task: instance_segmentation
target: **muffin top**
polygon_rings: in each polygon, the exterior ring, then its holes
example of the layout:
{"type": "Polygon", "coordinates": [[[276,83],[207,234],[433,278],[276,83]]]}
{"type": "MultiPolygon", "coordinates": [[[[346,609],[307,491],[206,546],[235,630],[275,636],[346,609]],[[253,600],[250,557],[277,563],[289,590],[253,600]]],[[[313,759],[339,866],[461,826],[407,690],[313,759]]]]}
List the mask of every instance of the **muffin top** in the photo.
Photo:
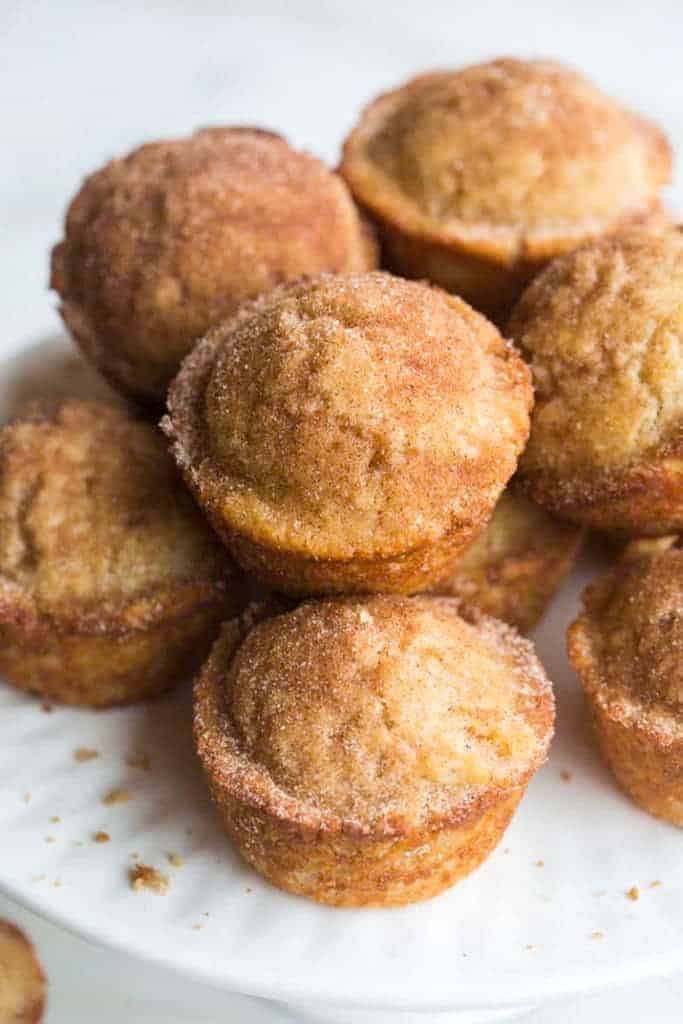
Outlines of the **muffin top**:
{"type": "Polygon", "coordinates": [[[603,232],[627,217],[649,210],[671,175],[671,151],[665,138],[655,125],[630,113],[580,75],[552,61],[524,61],[507,58],[458,70],[427,73],[378,98],[368,107],[346,143],[342,171],[356,197],[374,213],[402,229],[442,241],[463,242],[487,255],[543,257],[603,232]]]}
{"type": "Polygon", "coordinates": [[[163,395],[183,356],[208,328],[233,313],[240,303],[286,280],[324,270],[339,272],[370,269],[377,264],[374,243],[360,220],[344,182],[313,157],[291,148],[281,136],[250,127],[217,127],[199,131],[187,138],[149,143],[110,163],[87,179],[68,210],[64,242],[54,252],[52,285],[65,301],[65,317],[88,332],[105,366],[129,382],[132,391],[163,395]]]}
{"type": "Polygon", "coordinates": [[[119,624],[121,628],[149,625],[163,613],[175,616],[223,594],[235,603],[238,574],[230,559],[186,491],[165,448],[163,435],[148,423],[132,418],[125,410],[102,403],[68,400],[53,405],[31,403],[20,417],[0,432],[0,622],[17,618],[27,623],[45,616],[56,623],[92,633],[119,624]]]}
{"type": "Polygon", "coordinates": [[[488,525],[437,588],[435,592],[460,597],[465,604],[475,606],[490,615],[500,618],[523,631],[530,629],[541,615],[552,592],[562,577],[570,568],[579,548],[583,532],[580,528],[557,519],[515,489],[507,488],[501,496],[488,525]]]}
{"type": "Polygon", "coordinates": [[[315,600],[260,622],[244,636],[234,623],[225,628],[197,685],[195,726],[200,754],[210,775],[248,804],[264,807],[277,816],[321,829],[400,834],[410,829],[460,823],[526,782],[545,758],[553,727],[553,693],[531,646],[505,625],[488,618],[462,619],[455,600],[421,596],[412,598],[384,596],[315,600]]]}
{"type": "Polygon", "coordinates": [[[597,241],[552,262],[529,286],[512,314],[508,329],[530,360],[536,396],[531,435],[520,466],[525,477],[552,480],[558,502],[587,496],[595,486],[607,488],[637,464],[676,455],[681,450],[683,418],[683,235],[676,227],[657,230],[631,229],[611,238],[597,241]]]}
{"type": "Polygon", "coordinates": [[[32,945],[20,930],[8,922],[0,919],[0,1020],[5,1024],[37,1024],[42,1020],[45,1001],[45,976],[32,945]]]}
{"type": "Polygon", "coordinates": [[[582,673],[584,684],[617,715],[656,728],[661,735],[683,733],[683,550],[677,537],[629,547],[621,562],[584,593],[584,613],[570,629],[569,644],[572,659],[582,673]]]}
{"type": "Polygon", "coordinates": [[[439,538],[459,525],[484,522],[514,467],[527,435],[532,394],[526,365],[492,325],[460,300],[424,284],[407,282],[380,272],[365,275],[323,276],[274,291],[241,311],[235,319],[209,333],[188,358],[170,392],[166,430],[175,440],[175,455],[210,507],[220,508],[220,517],[260,542],[330,558],[390,555],[439,538]]]}

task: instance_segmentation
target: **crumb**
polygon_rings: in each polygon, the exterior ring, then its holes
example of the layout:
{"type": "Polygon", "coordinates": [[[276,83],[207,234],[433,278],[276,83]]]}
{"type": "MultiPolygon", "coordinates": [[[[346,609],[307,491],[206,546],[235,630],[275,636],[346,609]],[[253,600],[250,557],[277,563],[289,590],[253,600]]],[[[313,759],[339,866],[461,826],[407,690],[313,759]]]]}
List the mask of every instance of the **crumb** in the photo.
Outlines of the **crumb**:
{"type": "Polygon", "coordinates": [[[112,790],[102,799],[102,803],[108,806],[112,806],[130,801],[133,797],[132,793],[128,790],[123,788],[116,788],[112,790]]]}
{"type": "Polygon", "coordinates": [[[535,866],[539,868],[543,868],[544,866],[544,859],[540,859],[534,862],[535,866]]]}
{"type": "Polygon", "coordinates": [[[560,775],[563,781],[567,782],[571,781],[572,777],[572,772],[566,769],[562,769],[560,772],[560,775]]]}
{"type": "Polygon", "coordinates": [[[129,767],[136,768],[147,771],[150,770],[151,764],[149,756],[144,753],[139,753],[137,754],[133,754],[126,758],[126,763],[129,767]]]}
{"type": "Polygon", "coordinates": [[[61,880],[57,879],[56,878],[52,884],[54,888],[59,888],[63,885],[62,884],[61,880]]]}
{"type": "Polygon", "coordinates": [[[657,879],[651,882],[649,886],[650,889],[654,889],[660,887],[662,884],[661,880],[657,879]]]}
{"type": "Polygon", "coordinates": [[[625,894],[629,899],[635,902],[639,899],[640,893],[639,888],[634,884],[625,894]]]}
{"type": "Polygon", "coordinates": [[[604,932],[597,930],[591,933],[590,937],[592,940],[599,941],[604,938],[604,932]]]}
{"type": "Polygon", "coordinates": [[[53,824],[60,823],[61,820],[59,816],[52,816],[48,819],[49,823],[53,824]]]}
{"type": "Polygon", "coordinates": [[[178,854],[172,853],[167,853],[167,859],[170,864],[177,869],[183,868],[185,864],[184,858],[178,854]]]}
{"type": "Polygon", "coordinates": [[[166,893],[169,887],[169,882],[168,877],[151,865],[139,864],[132,868],[129,873],[131,886],[135,891],[147,889],[160,894],[166,893]]]}
{"type": "Polygon", "coordinates": [[[30,880],[35,883],[37,883],[45,880],[47,875],[43,874],[38,874],[36,875],[32,875],[30,880]]]}
{"type": "Polygon", "coordinates": [[[95,842],[100,844],[109,842],[111,836],[105,831],[100,830],[95,832],[93,838],[95,842]]]}
{"type": "Polygon", "coordinates": [[[502,852],[504,853],[502,854],[509,854],[510,850],[509,846],[508,848],[504,848],[502,852]]]}
{"type": "Polygon", "coordinates": [[[532,944],[527,944],[525,947],[526,950],[531,951],[537,951],[538,947],[536,945],[532,944]]]}
{"type": "Polygon", "coordinates": [[[205,926],[201,923],[196,923],[192,925],[193,930],[200,930],[205,926]]]}
{"type": "Polygon", "coordinates": [[[253,891],[251,887],[246,887],[245,890],[246,893],[249,894],[253,891]]]}
{"type": "Polygon", "coordinates": [[[91,760],[99,756],[99,752],[94,749],[83,747],[79,747],[74,750],[73,755],[76,762],[83,763],[91,760]]]}
{"type": "Polygon", "coordinates": [[[135,851],[130,854],[130,858],[134,860],[135,860],[139,859],[140,855],[137,851],[135,851]]]}
{"type": "Polygon", "coordinates": [[[47,701],[43,701],[41,705],[41,710],[45,713],[52,713],[53,709],[53,705],[47,701]]]}
{"type": "Polygon", "coordinates": [[[26,792],[25,794],[24,792],[23,799],[24,803],[28,804],[31,800],[31,794],[30,792],[26,792]]]}
{"type": "Polygon", "coordinates": [[[54,836],[50,835],[48,835],[44,837],[44,841],[47,843],[53,843],[56,841],[54,836]]]}
{"type": "Polygon", "coordinates": [[[203,916],[208,918],[210,916],[209,912],[203,912],[203,916]]]}

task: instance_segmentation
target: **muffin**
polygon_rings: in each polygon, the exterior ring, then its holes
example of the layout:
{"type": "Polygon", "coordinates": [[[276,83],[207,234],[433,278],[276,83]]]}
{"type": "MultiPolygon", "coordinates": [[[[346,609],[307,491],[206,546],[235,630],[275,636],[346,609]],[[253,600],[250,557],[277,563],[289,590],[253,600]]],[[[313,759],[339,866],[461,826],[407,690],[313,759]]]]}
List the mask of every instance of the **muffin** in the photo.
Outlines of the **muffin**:
{"type": "Polygon", "coordinates": [[[501,497],[488,526],[435,589],[436,593],[459,597],[464,607],[474,607],[515,627],[524,633],[531,630],[541,618],[553,595],[573,566],[582,541],[582,530],[574,525],[560,521],[513,489],[508,488],[501,497]]]}
{"type": "Polygon", "coordinates": [[[368,228],[361,221],[344,182],[313,157],[291,148],[281,136],[252,127],[217,127],[198,131],[189,138],[149,143],[108,164],[87,179],[67,210],[65,239],[53,250],[51,285],[62,296],[61,314],[80,348],[118,389],[136,398],[161,406],[169,383],[194,341],[216,323],[231,315],[242,302],[282,282],[320,271],[364,271],[377,265],[376,247],[368,228]]]}
{"type": "Polygon", "coordinates": [[[683,593],[683,549],[677,537],[633,546],[618,565],[584,592],[582,615],[569,627],[568,644],[570,659],[580,676],[601,752],[620,785],[640,807],[652,814],[683,827],[683,593]]]}
{"type": "Polygon", "coordinates": [[[461,618],[454,598],[375,596],[318,599],[254,624],[251,618],[226,624],[195,686],[195,736],[199,755],[225,827],[243,857],[274,885],[321,902],[342,906],[393,906],[432,897],[475,869],[497,845],[532,775],[545,760],[553,729],[553,693],[530,644],[504,624],[487,617],[461,618]]]}
{"type": "Polygon", "coordinates": [[[530,361],[536,397],[530,440],[520,466],[520,476],[529,496],[562,517],[599,529],[629,535],[665,535],[683,530],[683,235],[676,227],[657,231],[633,228],[617,237],[598,241],[552,263],[528,288],[510,319],[509,331],[530,361]]]}
{"type": "Polygon", "coordinates": [[[550,259],[626,223],[658,214],[660,189],[671,179],[671,151],[660,129],[607,97],[582,76],[551,61],[502,59],[458,70],[426,73],[371,102],[345,143],[341,171],[356,198],[378,226],[387,266],[404,276],[426,278],[458,294],[489,315],[499,318],[508,311],[529,279],[550,259]]]}
{"type": "Polygon", "coordinates": [[[125,410],[101,403],[67,400],[54,405],[35,403],[0,433],[0,675],[18,687],[64,703],[100,706],[124,703],[155,695],[196,668],[205,658],[224,618],[239,611],[243,603],[240,576],[225,550],[197,510],[166,451],[162,434],[149,424],[132,418],[125,410]]]}
{"type": "Polygon", "coordinates": [[[43,1017],[45,1002],[45,978],[42,968],[31,943],[20,930],[10,923],[0,919],[0,1024],[39,1024],[43,1017]]]}
{"type": "Polygon", "coordinates": [[[295,595],[356,591],[410,592],[432,586],[485,525],[526,441],[532,395],[528,369],[514,349],[489,322],[461,301],[437,289],[377,272],[365,275],[323,276],[281,288],[247,306],[232,320],[210,332],[186,360],[169,393],[169,416],[162,422],[189,486],[239,562],[268,586],[295,595]]]}

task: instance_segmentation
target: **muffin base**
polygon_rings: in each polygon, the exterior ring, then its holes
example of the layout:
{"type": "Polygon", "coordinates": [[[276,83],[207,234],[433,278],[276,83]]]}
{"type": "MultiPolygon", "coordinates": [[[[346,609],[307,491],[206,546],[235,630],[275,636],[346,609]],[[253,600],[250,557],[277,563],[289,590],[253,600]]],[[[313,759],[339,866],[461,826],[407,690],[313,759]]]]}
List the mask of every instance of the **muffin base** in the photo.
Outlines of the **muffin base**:
{"type": "Polygon", "coordinates": [[[227,610],[204,607],[175,620],[162,622],[147,628],[121,632],[81,633],[42,625],[36,628],[13,624],[0,624],[0,675],[15,687],[64,704],[99,707],[127,704],[156,696],[195,671],[207,654],[223,619],[227,614],[227,610]]]}
{"type": "Polygon", "coordinates": [[[400,906],[434,897],[476,869],[497,846],[517,807],[525,787],[515,789],[495,804],[461,825],[414,833],[408,836],[385,839],[341,833],[320,834],[277,819],[266,812],[245,805],[225,794],[215,784],[210,787],[227,831],[244,859],[258,872],[277,887],[325,904],[342,907],[383,907],[400,906]]]}
{"type": "Polygon", "coordinates": [[[683,828],[683,742],[665,743],[643,725],[621,721],[615,717],[591,695],[587,694],[590,715],[601,754],[621,788],[645,811],[683,828]]]}

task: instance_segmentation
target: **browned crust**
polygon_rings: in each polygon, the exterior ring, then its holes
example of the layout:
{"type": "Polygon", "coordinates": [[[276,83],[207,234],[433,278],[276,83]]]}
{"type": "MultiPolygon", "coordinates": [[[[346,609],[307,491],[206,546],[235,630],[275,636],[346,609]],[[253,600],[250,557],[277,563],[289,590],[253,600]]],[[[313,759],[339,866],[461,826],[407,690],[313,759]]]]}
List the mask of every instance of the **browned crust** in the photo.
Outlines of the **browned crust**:
{"type": "Polygon", "coordinates": [[[233,314],[241,302],[303,273],[372,269],[378,263],[378,248],[372,225],[361,221],[345,182],[312,156],[289,147],[282,135],[255,127],[241,125],[201,129],[188,138],[147,143],[123,157],[113,160],[87,178],[68,208],[64,238],[52,251],[50,285],[61,297],[60,314],[80,349],[114,387],[153,409],[162,406],[168,385],[183,355],[211,325],[233,314]],[[289,198],[278,203],[279,190],[272,180],[272,166],[282,171],[289,198]],[[269,239],[263,225],[263,203],[270,203],[274,234],[269,239]],[[243,183],[259,192],[245,205],[240,199],[243,183]],[[229,145],[240,147],[241,154],[233,166],[229,145]],[[203,201],[197,202],[197,178],[203,201]]]}
{"type": "MultiPolygon", "coordinates": [[[[233,319],[205,336],[184,361],[180,372],[171,385],[167,400],[168,413],[159,424],[171,441],[171,450],[188,486],[214,527],[241,565],[268,585],[296,596],[364,591],[398,593],[409,593],[427,589],[443,576],[484,527],[490,515],[491,508],[481,507],[468,519],[452,523],[450,529],[438,539],[402,549],[356,550],[352,557],[341,551],[325,557],[318,551],[297,548],[293,541],[286,550],[263,538],[248,535],[250,524],[242,522],[237,527],[226,520],[220,468],[212,464],[202,419],[204,396],[214,363],[227,330],[259,310],[277,294],[286,294],[288,285],[244,305],[233,319]]],[[[527,383],[520,380],[520,388],[527,383]]]]}
{"type": "MultiPolygon", "coordinates": [[[[412,201],[389,192],[383,193],[368,168],[367,146],[402,99],[420,91],[428,83],[439,78],[443,72],[433,71],[418,76],[401,87],[381,94],[365,108],[357,124],[345,141],[340,170],[360,206],[376,225],[382,246],[384,266],[409,278],[425,278],[461,296],[498,322],[506,317],[527,283],[551,259],[605,233],[611,233],[631,224],[665,219],[655,188],[636,209],[617,211],[608,222],[582,221],[572,224],[547,224],[539,231],[514,237],[484,220],[471,224],[440,225],[432,218],[428,226],[423,216],[416,213],[412,201]]],[[[669,179],[672,156],[669,143],[655,123],[631,114],[634,129],[649,143],[658,170],[655,175],[663,184],[669,179]]]]}
{"type": "MultiPolygon", "coordinates": [[[[505,553],[497,562],[473,566],[457,564],[433,592],[459,597],[465,609],[476,608],[513,626],[522,632],[529,632],[541,619],[552,597],[573,567],[584,539],[583,529],[545,515],[546,522],[528,540],[524,547],[505,553]]],[[[475,544],[485,539],[486,529],[475,544]]]]}
{"type": "Polygon", "coordinates": [[[119,627],[110,631],[67,630],[42,623],[36,628],[20,624],[0,623],[0,675],[18,688],[61,703],[94,707],[107,707],[126,704],[156,696],[181,680],[189,678],[204,660],[224,618],[236,609],[234,603],[222,601],[201,605],[178,616],[176,609],[165,619],[160,615],[156,623],[142,628],[123,630],[119,627]]]}
{"type": "Polygon", "coordinates": [[[630,536],[662,536],[683,531],[683,446],[678,443],[664,447],[659,458],[656,453],[646,462],[631,467],[622,473],[604,474],[596,473],[593,479],[581,481],[556,478],[548,473],[531,474],[522,467],[520,474],[520,486],[531,498],[561,517],[597,530],[630,536]]]}
{"type": "Polygon", "coordinates": [[[16,981],[21,986],[20,990],[0,993],[0,1005],[4,994],[17,1001],[11,1017],[2,1020],[2,1024],[38,1024],[43,1018],[46,1001],[46,977],[33,945],[24,933],[12,923],[0,919],[0,980],[9,978],[9,985],[16,981]],[[12,967],[20,962],[21,978],[16,977],[12,967]]]}
{"type": "Polygon", "coordinates": [[[342,907],[384,907],[399,906],[434,897],[476,869],[497,846],[524,792],[522,787],[462,825],[416,832],[405,838],[380,840],[341,834],[305,835],[265,812],[234,800],[218,787],[211,784],[211,791],[228,833],[243,857],[252,867],[277,887],[325,904],[342,907]]]}
{"type": "Polygon", "coordinates": [[[653,547],[653,542],[634,543],[628,546],[620,563],[585,591],[583,597],[584,611],[568,628],[567,643],[569,657],[581,681],[598,745],[604,759],[622,789],[642,808],[652,814],[683,827],[683,725],[674,710],[656,701],[646,704],[635,695],[624,691],[620,681],[607,676],[598,651],[600,625],[595,616],[629,564],[652,556],[672,545],[673,537],[653,547]]]}

